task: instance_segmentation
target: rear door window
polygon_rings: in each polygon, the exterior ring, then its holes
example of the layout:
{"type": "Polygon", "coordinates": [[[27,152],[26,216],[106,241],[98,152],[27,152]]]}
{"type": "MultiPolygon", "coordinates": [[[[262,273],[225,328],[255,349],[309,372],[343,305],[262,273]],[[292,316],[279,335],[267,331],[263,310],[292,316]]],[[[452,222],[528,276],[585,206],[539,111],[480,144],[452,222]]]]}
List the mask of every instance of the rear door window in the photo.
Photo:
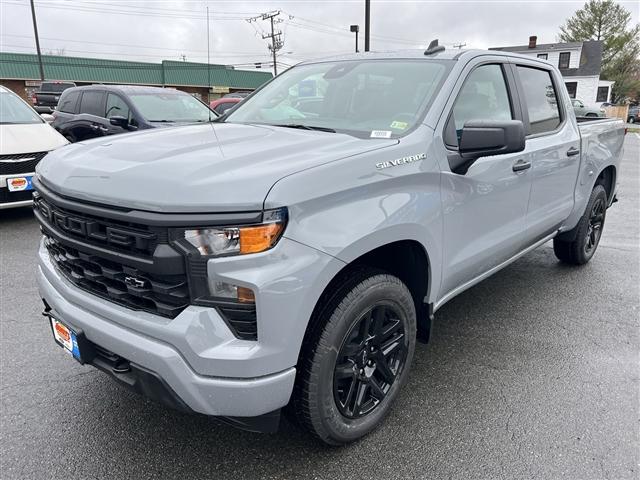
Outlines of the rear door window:
{"type": "Polygon", "coordinates": [[[558,95],[551,76],[551,72],[546,70],[522,66],[517,66],[518,73],[523,89],[523,94],[526,104],[529,120],[529,125],[528,134],[539,134],[553,131],[560,125],[561,121],[560,109],[558,103],[558,95]]]}
{"type": "Polygon", "coordinates": [[[80,113],[88,114],[103,117],[105,116],[104,96],[104,92],[96,91],[85,91],[82,96],[80,109],[80,113]]]}
{"type": "Polygon", "coordinates": [[[63,95],[58,106],[58,110],[62,112],[69,113],[76,113],[78,100],[80,96],[80,91],[72,91],[67,93],[63,95]]]}

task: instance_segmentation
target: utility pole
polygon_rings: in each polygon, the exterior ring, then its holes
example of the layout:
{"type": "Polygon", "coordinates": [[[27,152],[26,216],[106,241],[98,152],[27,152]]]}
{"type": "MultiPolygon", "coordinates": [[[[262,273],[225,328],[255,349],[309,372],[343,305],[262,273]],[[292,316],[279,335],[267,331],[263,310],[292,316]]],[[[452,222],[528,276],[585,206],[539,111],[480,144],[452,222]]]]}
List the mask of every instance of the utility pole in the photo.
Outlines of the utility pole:
{"type": "Polygon", "coordinates": [[[355,52],[357,53],[359,52],[358,47],[358,41],[359,25],[350,25],[350,31],[354,33],[355,33],[355,52]]]}
{"type": "Polygon", "coordinates": [[[461,49],[466,46],[466,43],[458,43],[460,44],[455,44],[453,45],[455,49],[456,48],[461,49]]]}
{"type": "Polygon", "coordinates": [[[271,34],[262,34],[262,39],[270,39],[271,43],[268,47],[272,54],[274,71],[274,76],[277,76],[277,67],[276,52],[280,50],[284,45],[282,38],[282,31],[275,31],[275,25],[283,20],[275,19],[282,13],[278,10],[265,13],[259,16],[246,19],[249,23],[257,21],[258,19],[265,20],[269,20],[270,22],[271,34]]]}
{"type": "Polygon", "coordinates": [[[370,51],[370,0],[365,0],[365,52],[370,51]]]}
{"type": "Polygon", "coordinates": [[[207,95],[207,104],[209,104],[211,89],[211,81],[210,58],[210,38],[209,15],[209,8],[207,5],[206,9],[207,17],[207,77],[208,81],[207,86],[208,86],[207,95]]]}
{"type": "Polygon", "coordinates": [[[30,0],[30,3],[33,23],[38,60],[39,66],[40,78],[41,82],[45,80],[43,65],[38,33],[35,10],[34,0],[30,0]]]}

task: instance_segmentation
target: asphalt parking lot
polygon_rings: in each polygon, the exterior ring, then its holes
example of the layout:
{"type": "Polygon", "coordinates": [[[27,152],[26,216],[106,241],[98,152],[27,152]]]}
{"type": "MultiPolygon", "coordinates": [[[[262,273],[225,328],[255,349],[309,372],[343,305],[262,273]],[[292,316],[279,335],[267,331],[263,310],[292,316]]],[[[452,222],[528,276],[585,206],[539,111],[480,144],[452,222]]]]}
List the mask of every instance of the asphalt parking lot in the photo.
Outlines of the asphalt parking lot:
{"type": "Polygon", "coordinates": [[[620,179],[620,201],[609,210],[600,248],[592,261],[581,269],[559,265],[548,243],[488,280],[457,297],[436,314],[436,331],[431,345],[418,345],[409,383],[384,426],[362,441],[344,448],[326,448],[288,423],[275,436],[244,433],[200,416],[190,416],[170,411],[124,390],[94,368],[80,366],[55,345],[41,311],[34,275],[39,231],[29,209],[0,212],[0,282],[1,392],[0,478],[5,479],[213,478],[218,479],[376,479],[380,478],[479,479],[638,479],[640,455],[639,413],[640,134],[628,134],[620,179]]]}

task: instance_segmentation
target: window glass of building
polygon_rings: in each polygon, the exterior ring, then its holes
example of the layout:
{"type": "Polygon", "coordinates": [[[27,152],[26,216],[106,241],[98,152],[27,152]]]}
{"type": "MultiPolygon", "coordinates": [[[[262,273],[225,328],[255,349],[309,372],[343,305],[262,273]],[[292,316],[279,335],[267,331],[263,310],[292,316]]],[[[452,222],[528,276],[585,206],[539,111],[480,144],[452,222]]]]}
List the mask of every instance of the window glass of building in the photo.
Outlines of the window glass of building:
{"type": "Polygon", "coordinates": [[[559,56],[559,63],[558,67],[561,69],[567,69],[569,68],[571,52],[561,52],[559,56]]]}

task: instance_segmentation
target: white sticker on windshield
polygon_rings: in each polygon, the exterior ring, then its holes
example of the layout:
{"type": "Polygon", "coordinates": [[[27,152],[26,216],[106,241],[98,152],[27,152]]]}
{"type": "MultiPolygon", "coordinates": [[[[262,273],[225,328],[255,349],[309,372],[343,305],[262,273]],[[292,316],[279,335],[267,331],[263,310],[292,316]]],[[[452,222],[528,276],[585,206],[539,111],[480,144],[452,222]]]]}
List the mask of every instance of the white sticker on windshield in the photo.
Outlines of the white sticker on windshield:
{"type": "Polygon", "coordinates": [[[371,131],[370,139],[371,138],[390,138],[392,133],[391,131],[373,130],[375,131],[371,131]]]}

